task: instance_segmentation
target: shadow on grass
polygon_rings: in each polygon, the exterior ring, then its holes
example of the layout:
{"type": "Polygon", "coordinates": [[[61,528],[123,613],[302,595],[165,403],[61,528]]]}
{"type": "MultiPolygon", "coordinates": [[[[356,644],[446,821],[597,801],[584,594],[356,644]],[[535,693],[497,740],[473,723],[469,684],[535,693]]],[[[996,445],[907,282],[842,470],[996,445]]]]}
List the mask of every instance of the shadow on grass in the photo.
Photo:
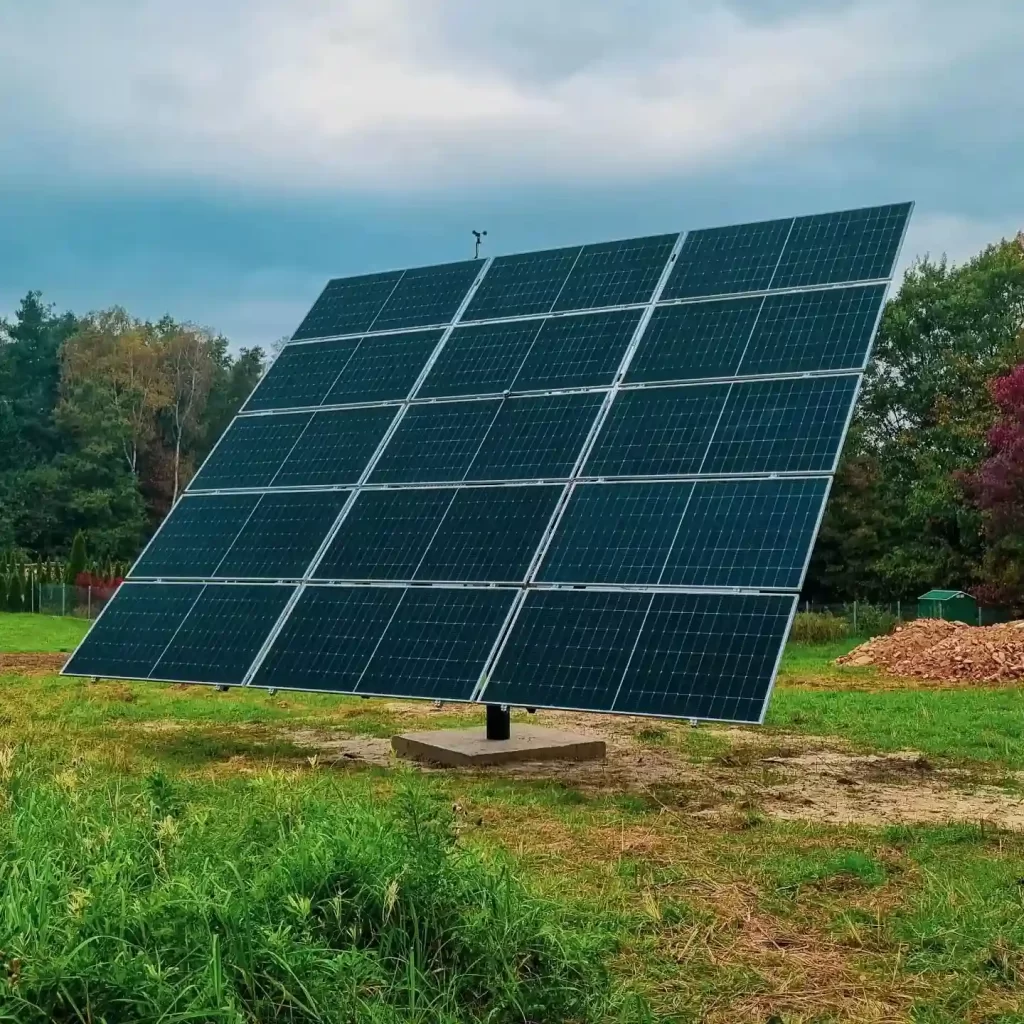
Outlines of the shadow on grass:
{"type": "Polygon", "coordinates": [[[249,736],[235,732],[206,730],[156,734],[149,737],[140,745],[147,755],[176,769],[201,768],[212,763],[228,761],[239,757],[257,761],[293,761],[311,757],[317,753],[316,749],[263,733],[249,736]]]}

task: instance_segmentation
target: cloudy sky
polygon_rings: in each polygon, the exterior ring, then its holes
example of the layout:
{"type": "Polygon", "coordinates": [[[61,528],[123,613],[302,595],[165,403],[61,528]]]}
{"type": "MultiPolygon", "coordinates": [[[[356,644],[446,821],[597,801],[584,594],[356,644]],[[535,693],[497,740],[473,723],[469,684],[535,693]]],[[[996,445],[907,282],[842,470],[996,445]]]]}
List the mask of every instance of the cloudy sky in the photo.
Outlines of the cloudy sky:
{"type": "Polygon", "coordinates": [[[487,229],[489,254],[909,199],[918,201],[903,260],[925,251],[959,260],[1024,226],[1024,94],[1019,80],[1024,4],[1017,0],[449,0],[0,0],[0,312],[10,311],[29,287],[76,312],[120,303],[142,317],[170,314],[220,329],[239,344],[266,344],[294,328],[328,277],[470,256],[473,228],[487,229]]]}

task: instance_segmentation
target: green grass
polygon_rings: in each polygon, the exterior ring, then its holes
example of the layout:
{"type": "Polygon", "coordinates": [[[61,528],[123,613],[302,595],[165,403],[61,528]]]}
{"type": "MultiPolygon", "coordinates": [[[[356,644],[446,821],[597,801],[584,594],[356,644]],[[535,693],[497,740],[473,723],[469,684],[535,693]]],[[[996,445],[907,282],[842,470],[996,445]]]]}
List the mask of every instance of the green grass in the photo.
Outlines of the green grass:
{"type": "Polygon", "coordinates": [[[875,691],[811,690],[776,688],[765,724],[783,731],[842,738],[863,749],[887,752],[911,748],[931,757],[967,762],[992,763],[1008,768],[1024,768],[1024,690],[1011,689],[879,690],[875,691]]]}
{"type": "MultiPolygon", "coordinates": [[[[403,703],[337,697],[8,675],[0,686],[0,1022],[149,1021],[456,1024],[462,1021],[783,1021],[787,1023],[1024,1024],[1024,836],[973,823],[858,827],[776,818],[758,799],[777,780],[760,760],[784,732],[842,741],[864,751],[920,750],[932,761],[1008,772],[1024,766],[1024,702],[1016,689],[900,689],[871,669],[840,669],[831,664],[854,642],[787,649],[761,744],[739,743],[731,730],[654,721],[638,729],[638,764],[685,763],[688,781],[632,785],[614,773],[549,770],[532,779],[505,772],[420,772],[343,760],[325,767],[307,730],[353,737],[386,737],[399,728],[468,724],[455,708],[411,716],[403,703]],[[726,810],[704,815],[706,795],[726,810]]],[[[53,649],[41,617],[0,617],[3,641],[53,649]]]]}
{"type": "Polygon", "coordinates": [[[132,781],[91,778],[80,770],[49,777],[35,766],[6,759],[1,772],[6,811],[0,826],[0,944],[0,1018],[27,1024],[62,1021],[346,1022],[544,1022],[625,1020],[625,1013],[604,964],[616,945],[611,918],[584,918],[568,905],[533,896],[512,864],[460,846],[446,801],[421,780],[407,781],[383,804],[363,785],[341,785],[323,772],[297,786],[288,776],[272,774],[214,785],[177,782],[162,774],[132,781]]]}
{"type": "Polygon", "coordinates": [[[0,652],[48,652],[64,650],[71,651],[83,638],[90,624],[87,620],[77,618],[24,613],[0,613],[0,652]]]}
{"type": "MultiPolygon", "coordinates": [[[[842,640],[824,644],[809,644],[791,643],[786,646],[780,666],[780,680],[785,681],[795,680],[802,676],[806,676],[819,679],[823,676],[833,676],[840,670],[833,663],[835,659],[847,653],[864,641],[858,638],[847,638],[842,640]]],[[[850,669],[842,669],[844,674],[850,669]]]]}

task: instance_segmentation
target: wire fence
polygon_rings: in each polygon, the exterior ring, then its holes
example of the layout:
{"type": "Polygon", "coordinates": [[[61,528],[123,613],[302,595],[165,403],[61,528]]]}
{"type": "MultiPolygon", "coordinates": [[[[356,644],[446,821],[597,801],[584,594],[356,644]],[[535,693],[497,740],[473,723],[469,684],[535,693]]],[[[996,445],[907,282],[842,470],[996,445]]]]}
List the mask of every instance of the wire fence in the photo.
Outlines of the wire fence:
{"type": "Polygon", "coordinates": [[[108,586],[98,587],[90,585],[83,586],[71,584],[33,582],[26,585],[22,601],[22,611],[59,616],[68,616],[89,619],[95,619],[116,592],[116,587],[108,586]]]}

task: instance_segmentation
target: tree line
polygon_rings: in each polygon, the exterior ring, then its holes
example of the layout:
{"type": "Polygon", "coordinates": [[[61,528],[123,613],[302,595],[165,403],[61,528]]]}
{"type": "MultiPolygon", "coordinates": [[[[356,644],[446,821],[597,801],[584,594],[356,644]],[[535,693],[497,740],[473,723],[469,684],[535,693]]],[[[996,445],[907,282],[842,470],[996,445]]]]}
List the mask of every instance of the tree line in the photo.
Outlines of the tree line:
{"type": "Polygon", "coordinates": [[[987,247],[964,265],[925,259],[914,264],[883,312],[873,353],[809,571],[804,596],[820,601],[911,599],[932,587],[969,590],[988,603],[1024,610],[1024,236],[987,247]]]}
{"type": "Polygon", "coordinates": [[[134,559],[264,371],[264,354],[258,346],[232,354],[225,336],[166,316],[155,323],[135,318],[120,307],[80,316],[56,312],[37,291],[28,293],[11,319],[0,320],[0,550],[34,563],[69,559],[76,534],[85,537],[91,562],[134,559]]]}
{"type": "MultiPolygon", "coordinates": [[[[875,347],[802,595],[819,602],[909,600],[933,586],[970,590],[985,601],[1024,610],[1024,244],[1020,237],[990,246],[963,265],[925,258],[913,265],[883,312],[875,347]]],[[[151,324],[116,308],[83,316],[56,312],[34,291],[25,297],[11,321],[0,321],[0,551],[12,549],[31,562],[66,557],[79,530],[87,539],[91,559],[133,559],[264,371],[264,353],[257,347],[232,354],[224,336],[168,317],[151,324]]]]}

